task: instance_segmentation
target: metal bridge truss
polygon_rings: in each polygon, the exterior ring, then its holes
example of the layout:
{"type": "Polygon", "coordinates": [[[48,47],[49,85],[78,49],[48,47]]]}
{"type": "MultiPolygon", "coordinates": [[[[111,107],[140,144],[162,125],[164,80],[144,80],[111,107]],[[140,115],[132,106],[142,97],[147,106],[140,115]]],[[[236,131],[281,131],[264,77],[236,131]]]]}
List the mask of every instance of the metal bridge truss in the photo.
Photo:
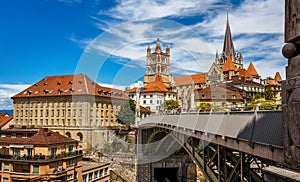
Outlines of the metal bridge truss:
{"type": "MultiPolygon", "coordinates": [[[[238,182],[242,181],[245,182],[263,181],[263,177],[262,168],[270,163],[252,155],[239,151],[234,150],[221,145],[215,144],[177,132],[171,132],[166,129],[157,128],[155,132],[156,138],[157,143],[157,136],[163,137],[156,146],[157,147],[151,149],[147,149],[143,152],[150,153],[155,155],[163,151],[167,153],[170,149],[170,146],[181,145],[183,149],[187,152],[196,165],[201,169],[206,177],[210,181],[238,182]],[[170,138],[173,138],[173,142],[170,141],[170,138]],[[167,142],[169,145],[165,146],[167,142]]],[[[150,138],[153,138],[153,134],[150,138]]]]}

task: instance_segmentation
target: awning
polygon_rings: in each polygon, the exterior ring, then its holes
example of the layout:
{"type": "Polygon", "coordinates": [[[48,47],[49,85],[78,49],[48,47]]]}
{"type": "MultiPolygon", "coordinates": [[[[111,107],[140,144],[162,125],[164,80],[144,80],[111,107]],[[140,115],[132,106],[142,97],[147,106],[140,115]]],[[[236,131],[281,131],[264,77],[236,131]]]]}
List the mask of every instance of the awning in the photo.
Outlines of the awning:
{"type": "Polygon", "coordinates": [[[10,148],[24,148],[24,145],[9,145],[10,148]]]}

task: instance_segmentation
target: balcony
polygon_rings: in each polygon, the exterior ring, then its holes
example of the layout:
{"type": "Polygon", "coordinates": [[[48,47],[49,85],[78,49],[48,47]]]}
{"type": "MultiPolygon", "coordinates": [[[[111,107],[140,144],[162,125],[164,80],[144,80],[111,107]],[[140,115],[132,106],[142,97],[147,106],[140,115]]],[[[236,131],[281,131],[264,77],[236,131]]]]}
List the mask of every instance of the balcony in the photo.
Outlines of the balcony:
{"type": "Polygon", "coordinates": [[[63,158],[71,158],[76,157],[84,155],[83,154],[81,150],[77,151],[71,152],[66,153],[64,152],[60,154],[54,155],[44,156],[46,155],[37,155],[37,154],[33,156],[28,156],[24,155],[22,156],[14,155],[10,155],[0,154],[0,159],[4,161],[6,160],[9,161],[15,161],[38,162],[55,161],[59,160],[63,158]]]}

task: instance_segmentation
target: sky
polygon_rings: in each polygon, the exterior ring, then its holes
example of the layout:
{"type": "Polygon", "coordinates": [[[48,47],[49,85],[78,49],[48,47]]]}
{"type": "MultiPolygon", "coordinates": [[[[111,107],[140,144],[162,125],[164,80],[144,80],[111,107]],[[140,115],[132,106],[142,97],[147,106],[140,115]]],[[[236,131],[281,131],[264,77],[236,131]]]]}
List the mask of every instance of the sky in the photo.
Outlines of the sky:
{"type": "Polygon", "coordinates": [[[184,0],[101,0],[10,0],[1,2],[0,11],[0,60],[1,64],[0,79],[0,109],[12,109],[13,105],[10,97],[47,76],[83,73],[97,81],[100,85],[119,88],[141,84],[145,70],[145,58],[148,45],[154,51],[156,40],[159,36],[163,51],[168,45],[171,50],[171,72],[174,76],[207,72],[215,58],[216,52],[221,53],[223,46],[227,10],[235,49],[243,54],[246,69],[251,60],[262,78],[273,77],[277,70],[284,79],[287,62],[281,54],[281,49],[284,43],[283,37],[284,27],[284,0],[208,0],[204,1],[184,0]]]}

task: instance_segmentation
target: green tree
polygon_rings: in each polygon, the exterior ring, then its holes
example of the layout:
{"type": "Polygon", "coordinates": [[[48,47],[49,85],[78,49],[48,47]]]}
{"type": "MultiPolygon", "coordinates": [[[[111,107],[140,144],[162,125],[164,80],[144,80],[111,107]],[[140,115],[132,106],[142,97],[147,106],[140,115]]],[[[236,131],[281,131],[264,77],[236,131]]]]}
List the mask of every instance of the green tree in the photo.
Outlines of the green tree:
{"type": "Polygon", "coordinates": [[[209,102],[203,102],[199,103],[196,107],[198,111],[200,108],[200,112],[209,112],[211,110],[212,106],[213,105],[209,102]]]}
{"type": "Polygon", "coordinates": [[[268,100],[273,100],[275,98],[275,94],[274,91],[273,91],[269,89],[268,88],[265,92],[265,99],[268,100]]]}
{"type": "Polygon", "coordinates": [[[122,124],[129,125],[133,125],[135,122],[135,105],[134,103],[130,101],[131,102],[127,102],[122,106],[121,106],[120,110],[117,115],[117,121],[122,124]]]}
{"type": "Polygon", "coordinates": [[[172,111],[179,108],[180,105],[179,105],[178,101],[172,100],[168,100],[164,102],[163,105],[164,110],[168,111],[172,111]]]}
{"type": "Polygon", "coordinates": [[[258,98],[260,99],[256,99],[252,101],[252,102],[248,104],[246,108],[243,110],[255,110],[256,108],[259,104],[260,103],[259,109],[262,110],[275,110],[276,108],[275,101],[270,101],[266,100],[263,98],[258,98]]]}

